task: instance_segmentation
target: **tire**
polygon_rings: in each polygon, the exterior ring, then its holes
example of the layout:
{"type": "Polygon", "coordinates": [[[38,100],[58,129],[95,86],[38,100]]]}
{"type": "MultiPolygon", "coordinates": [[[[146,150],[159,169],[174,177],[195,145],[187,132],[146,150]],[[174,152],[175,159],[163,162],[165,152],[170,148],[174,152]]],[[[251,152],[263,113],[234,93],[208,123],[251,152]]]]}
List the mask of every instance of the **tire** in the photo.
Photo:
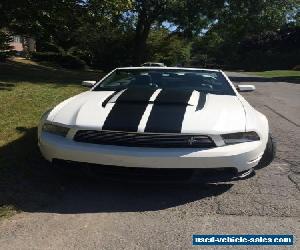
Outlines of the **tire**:
{"type": "Polygon", "coordinates": [[[276,144],[271,134],[269,134],[268,141],[266,147],[266,148],[262,157],[260,161],[256,167],[254,168],[256,169],[260,169],[265,167],[269,165],[274,159],[276,155],[276,144]]]}

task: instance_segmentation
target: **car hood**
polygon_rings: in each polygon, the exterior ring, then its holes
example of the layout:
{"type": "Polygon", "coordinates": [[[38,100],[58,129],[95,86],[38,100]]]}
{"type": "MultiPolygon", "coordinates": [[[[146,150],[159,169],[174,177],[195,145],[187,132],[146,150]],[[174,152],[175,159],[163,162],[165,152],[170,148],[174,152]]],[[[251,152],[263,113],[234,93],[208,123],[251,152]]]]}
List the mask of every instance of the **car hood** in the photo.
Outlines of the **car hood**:
{"type": "Polygon", "coordinates": [[[146,94],[127,95],[127,100],[122,92],[106,91],[88,91],[70,98],[56,106],[48,115],[47,120],[57,124],[61,124],[81,129],[112,130],[120,131],[139,132],[184,133],[217,134],[237,132],[245,131],[246,122],[244,109],[238,97],[233,95],[220,95],[207,93],[205,94],[194,91],[192,95],[187,98],[180,92],[163,95],[155,94],[149,99],[150,94],[145,100],[146,94]],[[165,97],[170,95],[172,98],[165,97]],[[123,98],[119,97],[123,95],[123,98]]]}

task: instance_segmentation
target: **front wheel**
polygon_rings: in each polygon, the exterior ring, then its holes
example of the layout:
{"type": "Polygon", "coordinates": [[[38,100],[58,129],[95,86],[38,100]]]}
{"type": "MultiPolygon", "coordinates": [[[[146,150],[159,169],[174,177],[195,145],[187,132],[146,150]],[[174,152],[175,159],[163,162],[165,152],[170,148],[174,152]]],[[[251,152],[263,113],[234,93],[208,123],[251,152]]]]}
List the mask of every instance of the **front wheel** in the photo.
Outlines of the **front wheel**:
{"type": "Polygon", "coordinates": [[[271,134],[269,134],[268,141],[266,147],[266,148],[262,157],[260,161],[256,167],[254,168],[256,169],[260,169],[267,166],[274,160],[276,153],[276,144],[271,134]]]}

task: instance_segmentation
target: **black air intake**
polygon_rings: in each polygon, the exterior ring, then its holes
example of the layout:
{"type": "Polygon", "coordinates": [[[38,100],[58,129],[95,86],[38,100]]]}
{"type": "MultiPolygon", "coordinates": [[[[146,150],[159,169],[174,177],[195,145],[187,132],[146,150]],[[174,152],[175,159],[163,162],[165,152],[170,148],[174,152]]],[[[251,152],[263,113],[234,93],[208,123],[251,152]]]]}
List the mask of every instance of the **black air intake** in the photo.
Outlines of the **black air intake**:
{"type": "Polygon", "coordinates": [[[210,137],[202,135],[175,134],[141,133],[133,133],[112,131],[83,130],[78,130],[74,137],[74,141],[80,142],[105,145],[112,145],[132,147],[140,147],[163,148],[212,148],[216,146],[210,137]]]}

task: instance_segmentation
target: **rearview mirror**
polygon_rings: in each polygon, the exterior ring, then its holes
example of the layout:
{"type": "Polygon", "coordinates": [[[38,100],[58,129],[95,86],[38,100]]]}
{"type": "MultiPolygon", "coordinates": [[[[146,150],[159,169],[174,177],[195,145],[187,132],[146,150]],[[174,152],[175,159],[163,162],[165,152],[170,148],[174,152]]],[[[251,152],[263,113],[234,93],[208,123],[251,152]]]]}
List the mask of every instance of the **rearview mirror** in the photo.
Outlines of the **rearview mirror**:
{"type": "Polygon", "coordinates": [[[87,81],[82,81],[82,86],[91,87],[93,87],[96,83],[96,81],[92,81],[86,80],[87,81]]]}
{"type": "Polygon", "coordinates": [[[253,85],[238,85],[237,88],[238,91],[241,92],[246,92],[253,91],[257,88],[253,85]]]}

